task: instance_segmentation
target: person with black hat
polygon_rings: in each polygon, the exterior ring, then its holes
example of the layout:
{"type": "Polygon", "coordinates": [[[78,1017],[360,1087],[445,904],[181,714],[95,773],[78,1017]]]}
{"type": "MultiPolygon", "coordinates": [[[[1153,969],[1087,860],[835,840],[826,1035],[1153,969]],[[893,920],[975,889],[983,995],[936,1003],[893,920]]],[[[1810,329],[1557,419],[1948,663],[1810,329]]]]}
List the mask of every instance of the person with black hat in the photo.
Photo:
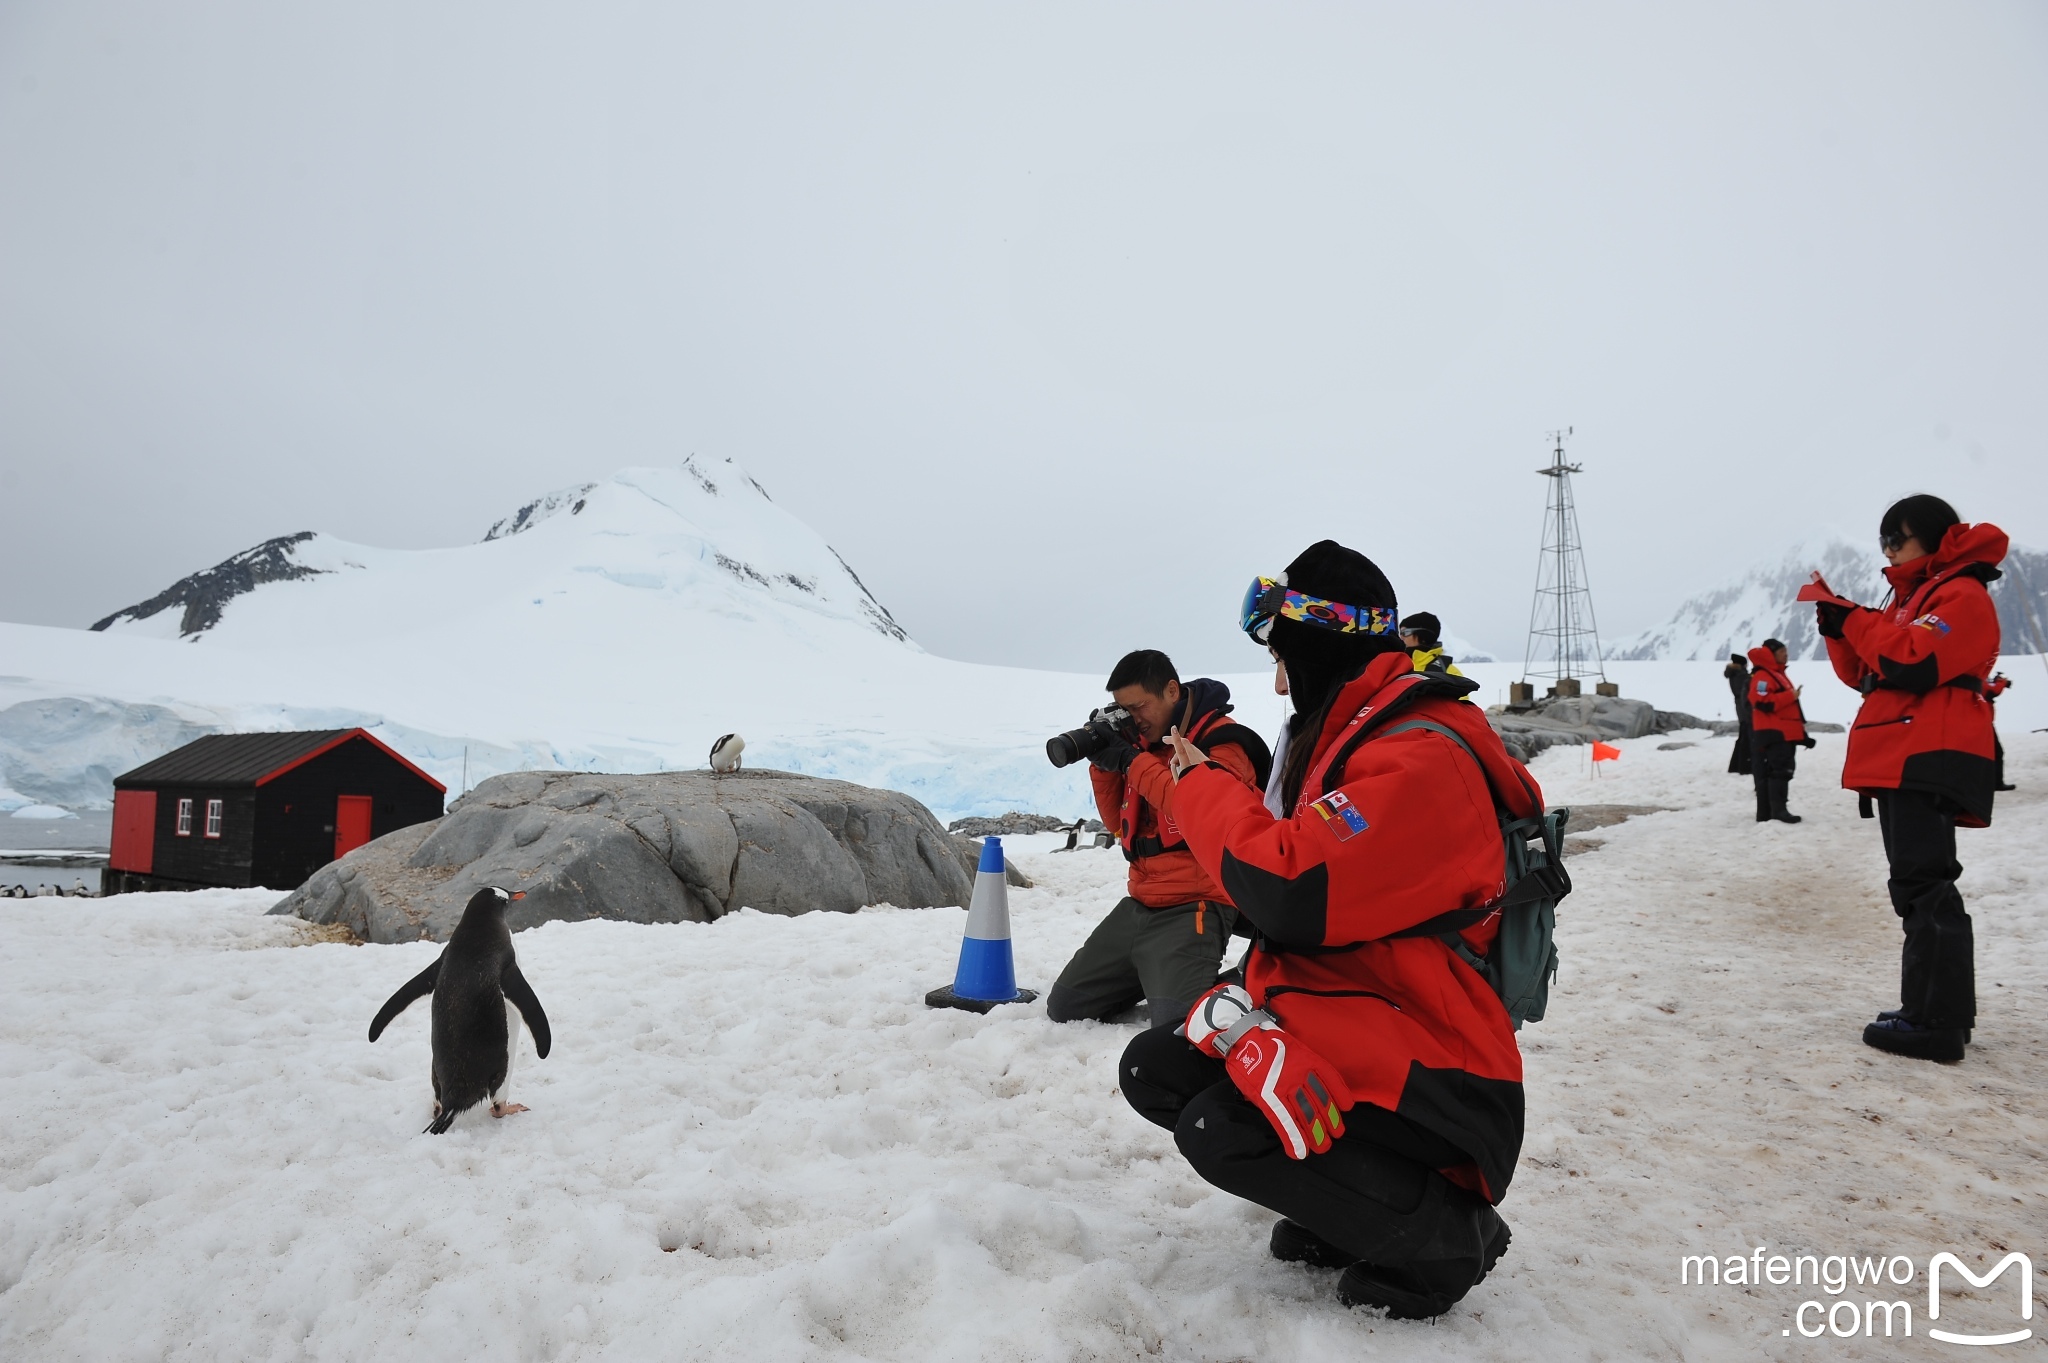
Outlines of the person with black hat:
{"type": "Polygon", "coordinates": [[[1992,707],[1984,691],[2001,647],[2000,621],[1986,587],[2001,576],[2009,538],[1996,525],[1964,523],[1946,500],[1920,493],[1895,502],[1880,519],[1879,538],[1890,594],[1881,606],[1868,609],[1834,594],[1816,572],[1800,599],[1815,601],[1818,627],[1838,677],[1864,697],[1849,734],[1842,784],[1857,793],[1865,817],[1875,808],[1888,865],[1888,892],[1904,933],[1899,1008],[1882,1011],[1863,1031],[1864,1044],[1903,1056],[1940,1061],[1961,1061],[1972,1037],[1975,1013],[1973,924],[1959,892],[1956,829],[1988,826],[1999,779],[1992,707]]]}
{"type": "Polygon", "coordinates": [[[1790,657],[1785,643],[1771,637],[1749,652],[1752,669],[1749,683],[1751,762],[1757,802],[1756,821],[1799,824],[1802,817],[1789,812],[1787,802],[1799,747],[1813,748],[1816,742],[1807,734],[1800,698],[1803,688],[1792,684],[1785,671],[1790,657]]]}
{"type": "Polygon", "coordinates": [[[1459,952],[1486,953],[1497,934],[1504,873],[1500,816],[1541,817],[1542,793],[1469,700],[1474,681],[1415,669],[1399,639],[1394,588],[1367,557],[1327,539],[1302,552],[1282,575],[1253,581],[1240,623],[1277,661],[1276,683],[1294,703],[1277,777],[1263,800],[1194,745],[1175,738],[1176,820],[1198,863],[1229,893],[1254,937],[1234,980],[1203,995],[1180,1028],[1142,1032],[1123,1053],[1118,1085],[1138,1114],[1173,1131],[1178,1148],[1207,1182],[1280,1213],[1269,1247],[1278,1259],[1340,1270],[1338,1299],[1410,1319],[1442,1315],[1488,1273],[1509,1245],[1509,1228],[1494,1209],[1509,1187],[1523,1137],[1522,1063],[1510,1017],[1496,992],[1459,952]]]}
{"type": "Polygon", "coordinates": [[[1741,653],[1731,653],[1729,663],[1724,669],[1724,676],[1731,690],[1738,729],[1734,748],[1729,761],[1728,770],[1730,774],[1751,775],[1751,713],[1747,694],[1750,676],[1746,658],[1741,653]]]}
{"type": "Polygon", "coordinates": [[[1399,630],[1401,642],[1410,650],[1413,669],[1418,672],[1434,672],[1460,677],[1466,675],[1456,667],[1454,658],[1445,654],[1441,642],[1441,623],[1433,613],[1418,612],[1400,621],[1399,630]]]}

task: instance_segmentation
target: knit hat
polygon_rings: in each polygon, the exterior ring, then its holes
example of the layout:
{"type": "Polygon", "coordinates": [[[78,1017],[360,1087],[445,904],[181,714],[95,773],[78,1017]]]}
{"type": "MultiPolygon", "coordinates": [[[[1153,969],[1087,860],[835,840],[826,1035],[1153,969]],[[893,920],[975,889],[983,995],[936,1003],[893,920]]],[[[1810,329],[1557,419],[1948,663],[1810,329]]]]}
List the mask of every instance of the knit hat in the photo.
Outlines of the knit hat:
{"type": "MultiPolygon", "coordinates": [[[[1375,656],[1405,650],[1397,636],[1338,632],[1282,617],[1275,620],[1268,641],[1285,666],[1293,709],[1304,716],[1319,711],[1344,683],[1360,674],[1375,656]]],[[[1321,541],[1304,550],[1286,569],[1289,589],[1357,607],[1377,607],[1392,611],[1397,609],[1395,592],[1385,575],[1369,558],[1332,540],[1321,541]]]]}
{"type": "Polygon", "coordinates": [[[1440,644],[1441,622],[1434,614],[1427,612],[1418,612],[1400,621],[1399,628],[1401,633],[1415,635],[1423,648],[1435,648],[1440,644]]]}

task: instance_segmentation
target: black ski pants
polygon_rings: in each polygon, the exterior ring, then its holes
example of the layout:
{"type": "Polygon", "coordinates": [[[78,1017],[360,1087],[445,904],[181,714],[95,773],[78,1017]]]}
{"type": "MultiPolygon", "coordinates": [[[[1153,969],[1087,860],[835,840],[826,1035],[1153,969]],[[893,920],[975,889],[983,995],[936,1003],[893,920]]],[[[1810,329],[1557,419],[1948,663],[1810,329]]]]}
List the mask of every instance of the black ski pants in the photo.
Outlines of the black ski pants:
{"type": "Polygon", "coordinates": [[[1943,810],[1935,796],[1919,791],[1899,790],[1876,793],[1875,802],[1889,868],[1888,891],[1904,931],[1900,1007],[1908,1021],[1934,1027],[1969,1029],[1975,1022],[1973,924],[1955,884],[1962,869],[1957,859],[1954,815],[1943,810]]]}
{"type": "Polygon", "coordinates": [[[1285,1216],[1342,1250],[1380,1267],[1420,1269],[1425,1279],[1454,1282],[1459,1293],[1476,1278],[1499,1218],[1485,1200],[1447,1181],[1435,1169],[1470,1162],[1456,1147],[1383,1108],[1360,1103],[1345,1114],[1346,1132],[1327,1153],[1290,1160],[1266,1116],[1229,1081],[1222,1061],[1197,1050],[1170,1027],[1156,1027],[1137,1036],[1126,1049],[1120,1067],[1120,1089],[1140,1116],[1174,1132],[1176,1145],[1201,1177],[1212,1185],[1285,1216]]]}
{"type": "Polygon", "coordinates": [[[1752,730],[1750,736],[1751,767],[1757,801],[1758,819],[1768,818],[1773,811],[1774,784],[1781,782],[1788,786],[1795,773],[1798,746],[1775,730],[1752,730]]]}
{"type": "Polygon", "coordinates": [[[1746,705],[1738,704],[1738,730],[1728,768],[1729,774],[1752,774],[1751,744],[1752,734],[1749,711],[1746,705]]]}

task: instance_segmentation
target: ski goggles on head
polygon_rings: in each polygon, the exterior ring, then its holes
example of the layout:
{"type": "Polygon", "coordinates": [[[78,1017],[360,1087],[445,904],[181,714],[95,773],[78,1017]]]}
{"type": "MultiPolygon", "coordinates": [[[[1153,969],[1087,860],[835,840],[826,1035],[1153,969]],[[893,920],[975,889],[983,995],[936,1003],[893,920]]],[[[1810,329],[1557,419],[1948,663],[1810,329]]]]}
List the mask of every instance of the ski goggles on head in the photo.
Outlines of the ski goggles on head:
{"type": "Polygon", "coordinates": [[[1254,579],[1246,593],[1241,611],[1241,627],[1256,643],[1269,643],[1273,621],[1282,618],[1340,633],[1390,635],[1397,629],[1398,611],[1390,608],[1352,606],[1290,590],[1284,580],[1261,576],[1254,579]]]}

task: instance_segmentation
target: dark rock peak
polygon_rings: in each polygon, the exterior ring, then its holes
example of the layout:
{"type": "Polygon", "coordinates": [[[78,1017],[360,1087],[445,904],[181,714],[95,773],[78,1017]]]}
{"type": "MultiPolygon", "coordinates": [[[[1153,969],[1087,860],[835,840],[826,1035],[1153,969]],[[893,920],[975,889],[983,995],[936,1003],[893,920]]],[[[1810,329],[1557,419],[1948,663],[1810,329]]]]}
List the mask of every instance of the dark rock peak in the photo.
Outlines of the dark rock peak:
{"type": "Polygon", "coordinates": [[[152,598],[101,619],[89,628],[100,632],[123,620],[141,621],[178,606],[183,608],[180,637],[194,637],[220,622],[225,606],[237,597],[267,583],[307,578],[328,571],[303,565],[294,558],[295,547],[314,538],[312,531],[270,539],[203,571],[185,577],[152,598]]]}
{"type": "Polygon", "coordinates": [[[861,608],[877,630],[900,641],[907,641],[907,633],[893,618],[836,550],[827,546],[829,551],[862,593],[861,608]]]}
{"type": "Polygon", "coordinates": [[[588,494],[596,487],[596,483],[586,483],[574,488],[553,492],[525,504],[512,515],[494,523],[483,538],[483,543],[501,539],[523,532],[558,511],[566,508],[571,515],[579,514],[585,507],[588,494]]]}

